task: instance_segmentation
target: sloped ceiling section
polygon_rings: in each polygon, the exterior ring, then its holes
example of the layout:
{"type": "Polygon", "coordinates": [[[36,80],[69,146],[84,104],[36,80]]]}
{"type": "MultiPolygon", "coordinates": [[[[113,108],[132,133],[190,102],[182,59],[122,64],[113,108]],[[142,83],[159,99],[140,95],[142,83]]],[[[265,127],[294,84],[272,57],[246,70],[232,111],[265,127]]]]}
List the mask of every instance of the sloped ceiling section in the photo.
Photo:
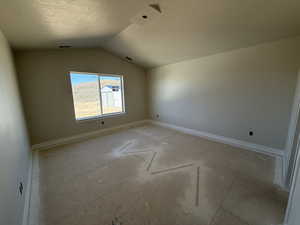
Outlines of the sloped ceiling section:
{"type": "Polygon", "coordinates": [[[270,0],[266,1],[256,0],[228,0],[224,1],[210,0],[161,0],[160,4],[162,12],[160,16],[141,26],[133,24],[106,43],[104,47],[118,54],[125,55],[129,55],[137,62],[147,67],[153,67],[213,54],[238,48],[245,47],[268,41],[271,41],[300,34],[300,1],[292,1],[270,0]]]}
{"type": "Polygon", "coordinates": [[[162,0],[128,0],[124,1],[116,0],[34,0],[30,1],[18,0],[2,1],[0,9],[0,26],[14,47],[18,49],[47,48],[56,48],[62,44],[70,45],[74,47],[102,47],[122,57],[129,56],[136,63],[146,67],[154,67],[189,59],[205,56],[233,49],[249,46],[268,41],[272,41],[288,37],[300,35],[300,0],[270,0],[266,1],[258,0],[162,0]],[[150,7],[151,3],[157,7],[150,7]],[[156,10],[158,5],[160,10],[156,10]]]}
{"type": "Polygon", "coordinates": [[[152,1],[144,0],[128,0],[124,1],[116,0],[24,0],[0,0],[0,27],[15,49],[27,49],[56,48],[60,45],[71,45],[74,47],[99,47],[105,41],[113,37],[131,24],[130,19],[148,5],[152,1]]]}

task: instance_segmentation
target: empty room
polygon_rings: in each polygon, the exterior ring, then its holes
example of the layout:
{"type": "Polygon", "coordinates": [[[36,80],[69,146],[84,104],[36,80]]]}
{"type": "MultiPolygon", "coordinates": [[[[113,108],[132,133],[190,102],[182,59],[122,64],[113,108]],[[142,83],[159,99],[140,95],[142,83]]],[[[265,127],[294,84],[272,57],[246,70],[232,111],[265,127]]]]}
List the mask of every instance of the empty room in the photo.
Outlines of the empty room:
{"type": "Polygon", "coordinates": [[[298,153],[300,145],[300,1],[290,0],[241,0],[126,0],[2,0],[0,6],[0,225],[300,225],[300,157],[298,153]]]}

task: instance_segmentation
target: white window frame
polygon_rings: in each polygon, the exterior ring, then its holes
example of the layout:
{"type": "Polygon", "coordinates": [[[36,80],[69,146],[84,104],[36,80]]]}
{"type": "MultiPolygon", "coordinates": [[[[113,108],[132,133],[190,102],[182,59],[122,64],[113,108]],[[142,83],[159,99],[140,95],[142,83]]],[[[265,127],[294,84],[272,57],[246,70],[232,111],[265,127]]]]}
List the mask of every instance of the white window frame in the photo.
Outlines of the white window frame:
{"type": "Polygon", "coordinates": [[[74,117],[77,122],[81,122],[86,121],[95,120],[99,119],[104,118],[119,116],[126,114],[125,101],[124,93],[125,91],[124,86],[124,82],[123,75],[112,74],[104,73],[85,72],[71,71],[70,71],[68,75],[72,91],[72,98],[74,113],[74,117]],[[100,105],[100,109],[101,115],[97,116],[93,116],[76,119],[75,108],[75,104],[73,95],[73,91],[71,79],[71,74],[92,75],[97,75],[98,77],[99,93],[100,105]],[[121,92],[122,104],[122,112],[110,113],[103,114],[102,103],[101,88],[101,84],[100,77],[116,77],[120,78],[121,83],[121,87],[122,93],[121,92]]]}

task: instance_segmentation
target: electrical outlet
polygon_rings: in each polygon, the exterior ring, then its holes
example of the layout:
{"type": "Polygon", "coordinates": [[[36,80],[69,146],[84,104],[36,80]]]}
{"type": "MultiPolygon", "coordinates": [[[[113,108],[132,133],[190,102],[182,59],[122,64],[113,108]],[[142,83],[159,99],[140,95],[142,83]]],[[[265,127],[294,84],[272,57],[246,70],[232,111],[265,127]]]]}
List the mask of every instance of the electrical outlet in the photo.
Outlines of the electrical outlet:
{"type": "Polygon", "coordinates": [[[22,196],[23,192],[23,183],[21,181],[19,184],[19,192],[22,196]]]}

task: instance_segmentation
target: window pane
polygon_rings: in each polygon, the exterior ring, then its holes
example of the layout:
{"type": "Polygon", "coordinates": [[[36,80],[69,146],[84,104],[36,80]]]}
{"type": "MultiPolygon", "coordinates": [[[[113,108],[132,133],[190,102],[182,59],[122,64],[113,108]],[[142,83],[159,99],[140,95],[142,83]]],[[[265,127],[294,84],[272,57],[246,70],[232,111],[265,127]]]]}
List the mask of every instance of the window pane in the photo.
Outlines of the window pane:
{"type": "Polygon", "coordinates": [[[101,88],[102,108],[103,114],[123,112],[123,106],[122,102],[123,98],[122,89],[122,79],[121,77],[107,76],[101,76],[100,79],[101,88]]]}
{"type": "Polygon", "coordinates": [[[98,116],[101,115],[100,110],[100,105],[99,86],[98,75],[71,73],[71,80],[73,95],[75,114],[76,119],[81,119],[85,118],[98,116]]]}

